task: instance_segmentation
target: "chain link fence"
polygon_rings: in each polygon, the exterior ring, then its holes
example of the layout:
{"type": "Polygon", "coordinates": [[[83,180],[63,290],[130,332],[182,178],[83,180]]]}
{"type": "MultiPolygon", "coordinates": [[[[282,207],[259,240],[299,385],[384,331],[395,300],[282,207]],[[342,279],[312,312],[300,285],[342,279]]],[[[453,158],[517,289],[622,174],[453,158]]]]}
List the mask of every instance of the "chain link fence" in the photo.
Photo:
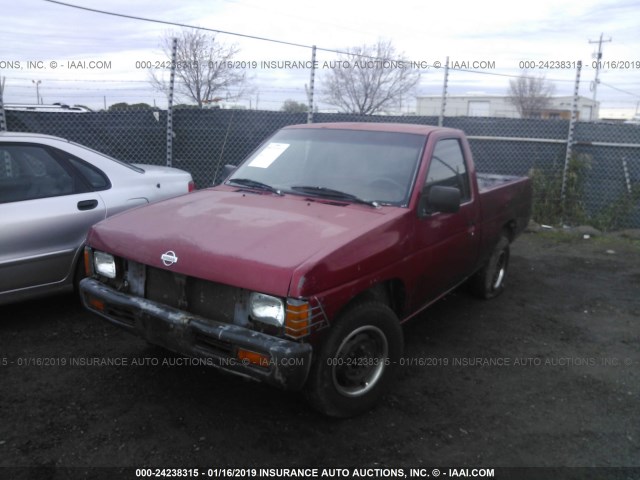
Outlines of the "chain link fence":
{"type": "MultiPolygon", "coordinates": [[[[590,224],[602,229],[640,228],[640,126],[631,124],[609,124],[582,122],[576,123],[570,160],[567,164],[565,198],[562,202],[562,185],[567,145],[568,120],[455,117],[444,117],[443,126],[464,130],[468,135],[478,171],[494,173],[531,176],[534,183],[534,221],[545,224],[590,224]]],[[[283,126],[307,122],[307,114],[271,111],[222,109],[176,109],[173,113],[173,166],[191,172],[199,189],[218,183],[224,164],[237,165],[266,138],[283,126]]],[[[166,130],[167,112],[155,109],[105,112],[50,112],[6,111],[7,130],[19,132],[35,132],[54,135],[80,143],[114,157],[134,163],[165,165],[167,146],[166,130]]],[[[368,116],[334,113],[314,113],[313,122],[387,122],[438,125],[438,117],[406,116],[368,116]]]]}
{"type": "MultiPolygon", "coordinates": [[[[639,95],[633,91],[640,61],[627,61],[623,69],[607,72],[607,83],[597,81],[601,56],[582,65],[580,52],[542,66],[526,57],[503,66],[493,55],[465,58],[432,56],[427,46],[412,44],[412,54],[406,56],[379,42],[366,48],[332,48],[252,35],[140,17],[122,19],[120,14],[84,8],[84,15],[103,14],[101,26],[120,26],[120,22],[145,21],[150,29],[137,33],[135,45],[116,44],[103,55],[101,40],[79,39],[72,30],[58,37],[52,58],[28,58],[26,53],[0,62],[0,130],[47,133],[69,139],[128,162],[169,165],[189,171],[200,189],[219,182],[223,165],[239,163],[268,136],[285,125],[312,122],[399,122],[460,128],[468,135],[478,171],[532,176],[534,187],[534,221],[552,225],[591,224],[601,229],[640,228],[640,124],[610,124],[597,122],[600,107],[594,98],[579,97],[580,87],[585,91],[594,72],[600,97],[629,113],[640,109],[639,95]],[[332,77],[345,70],[364,79],[377,70],[418,77],[412,90],[395,90],[385,114],[363,115],[318,112],[326,108],[349,108],[328,99],[332,77]],[[540,73],[554,90],[554,101],[534,113],[546,118],[524,119],[508,95],[514,81],[527,78],[529,70],[534,78],[540,73]],[[190,94],[184,87],[193,72],[210,74],[213,69],[219,76],[215,82],[191,84],[190,94]],[[197,38],[206,47],[177,55],[177,45],[186,38],[197,38]],[[207,53],[213,42],[222,49],[213,57],[207,53]],[[287,102],[300,114],[281,111],[287,102]],[[193,95],[203,85],[209,93],[193,95]],[[66,110],[58,102],[76,106],[66,110]],[[167,24],[180,29],[166,32],[167,24]],[[46,105],[61,107],[45,111],[46,105]]],[[[24,41],[29,48],[35,37],[29,32],[24,41]]],[[[345,92],[344,83],[337,83],[333,91],[345,92]]],[[[332,45],[335,39],[325,35],[321,40],[332,45]]]]}

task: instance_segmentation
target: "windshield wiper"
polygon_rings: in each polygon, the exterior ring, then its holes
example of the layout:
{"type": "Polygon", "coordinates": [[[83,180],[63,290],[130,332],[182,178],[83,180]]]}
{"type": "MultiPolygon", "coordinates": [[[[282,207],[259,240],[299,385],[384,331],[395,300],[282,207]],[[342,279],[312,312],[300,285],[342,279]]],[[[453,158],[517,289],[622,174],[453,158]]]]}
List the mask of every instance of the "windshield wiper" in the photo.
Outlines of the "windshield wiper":
{"type": "Polygon", "coordinates": [[[233,183],[238,185],[247,187],[266,191],[282,196],[284,195],[280,190],[270,185],[254,180],[247,178],[232,178],[226,183],[233,183]]]}
{"type": "Polygon", "coordinates": [[[329,188],[320,186],[291,186],[291,190],[315,196],[348,201],[368,205],[376,208],[380,208],[379,202],[362,199],[352,194],[329,188]]]}

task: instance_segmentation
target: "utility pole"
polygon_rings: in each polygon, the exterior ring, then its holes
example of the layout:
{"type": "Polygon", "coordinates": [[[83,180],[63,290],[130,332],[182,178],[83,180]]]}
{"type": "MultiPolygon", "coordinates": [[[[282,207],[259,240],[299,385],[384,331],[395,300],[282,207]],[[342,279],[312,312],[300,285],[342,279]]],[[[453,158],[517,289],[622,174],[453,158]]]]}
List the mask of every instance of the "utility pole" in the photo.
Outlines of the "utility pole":
{"type": "Polygon", "coordinates": [[[594,104],[591,113],[591,120],[595,120],[594,116],[596,108],[596,103],[597,87],[599,83],[599,73],[601,65],[602,53],[602,43],[612,42],[612,38],[610,36],[608,40],[603,40],[603,34],[602,32],[598,41],[593,41],[589,40],[590,44],[598,43],[598,51],[596,59],[596,68],[595,79],[592,85],[593,95],[593,100],[594,104]]]}
{"type": "Polygon", "coordinates": [[[41,104],[41,98],[39,92],[39,85],[42,83],[41,80],[32,80],[32,83],[35,84],[36,88],[37,103],[38,105],[41,104]]]}
{"type": "Polygon", "coordinates": [[[316,45],[312,45],[311,60],[310,78],[309,89],[305,83],[305,88],[307,95],[308,106],[307,115],[307,123],[313,123],[313,109],[314,105],[313,102],[315,78],[316,52],[316,45]]]}
{"type": "MultiPolygon", "coordinates": [[[[6,78],[4,76],[0,76],[0,131],[7,131],[3,99],[6,78]]],[[[10,177],[10,162],[6,162],[7,173],[10,177]]],[[[5,159],[8,153],[4,155],[5,159]]]]}
{"type": "Polygon", "coordinates": [[[438,126],[442,127],[443,125],[445,114],[447,94],[448,85],[449,67],[449,56],[447,56],[446,59],[444,74],[444,80],[442,93],[441,100],[441,106],[440,113],[438,121],[438,126]]]}

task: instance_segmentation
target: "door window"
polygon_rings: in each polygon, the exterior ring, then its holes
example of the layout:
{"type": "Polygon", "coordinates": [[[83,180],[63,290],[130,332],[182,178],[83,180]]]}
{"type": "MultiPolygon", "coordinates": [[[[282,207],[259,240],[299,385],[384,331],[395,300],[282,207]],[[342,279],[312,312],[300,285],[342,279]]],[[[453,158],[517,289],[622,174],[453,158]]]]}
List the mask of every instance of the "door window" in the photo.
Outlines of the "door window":
{"type": "Polygon", "coordinates": [[[111,187],[109,180],[102,171],[95,167],[70,155],[66,154],[66,158],[79,172],[88,184],[91,186],[92,190],[105,190],[111,187]]]}
{"type": "Polygon", "coordinates": [[[462,204],[471,198],[470,191],[469,178],[460,142],[456,139],[445,139],[439,141],[435,146],[427,176],[425,185],[427,189],[434,185],[455,187],[460,190],[462,204]]]}
{"type": "Polygon", "coordinates": [[[5,203],[58,196],[76,193],[74,178],[61,165],[45,148],[29,145],[0,145],[0,203],[5,203]]]}

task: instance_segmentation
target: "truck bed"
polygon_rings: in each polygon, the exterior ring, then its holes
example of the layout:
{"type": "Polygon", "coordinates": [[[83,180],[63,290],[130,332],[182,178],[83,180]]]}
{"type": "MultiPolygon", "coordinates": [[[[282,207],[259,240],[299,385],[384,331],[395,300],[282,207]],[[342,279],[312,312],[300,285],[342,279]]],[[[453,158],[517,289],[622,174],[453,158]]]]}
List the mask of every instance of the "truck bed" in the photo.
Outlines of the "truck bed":
{"type": "Polygon", "coordinates": [[[477,180],[479,192],[482,193],[486,191],[523,178],[519,176],[482,173],[477,173],[477,180]]]}
{"type": "Polygon", "coordinates": [[[490,251],[492,246],[496,243],[506,223],[511,223],[511,240],[518,236],[525,228],[531,213],[532,188],[530,179],[526,177],[494,174],[485,174],[477,173],[477,181],[482,215],[483,235],[481,251],[485,252],[490,251]]]}

